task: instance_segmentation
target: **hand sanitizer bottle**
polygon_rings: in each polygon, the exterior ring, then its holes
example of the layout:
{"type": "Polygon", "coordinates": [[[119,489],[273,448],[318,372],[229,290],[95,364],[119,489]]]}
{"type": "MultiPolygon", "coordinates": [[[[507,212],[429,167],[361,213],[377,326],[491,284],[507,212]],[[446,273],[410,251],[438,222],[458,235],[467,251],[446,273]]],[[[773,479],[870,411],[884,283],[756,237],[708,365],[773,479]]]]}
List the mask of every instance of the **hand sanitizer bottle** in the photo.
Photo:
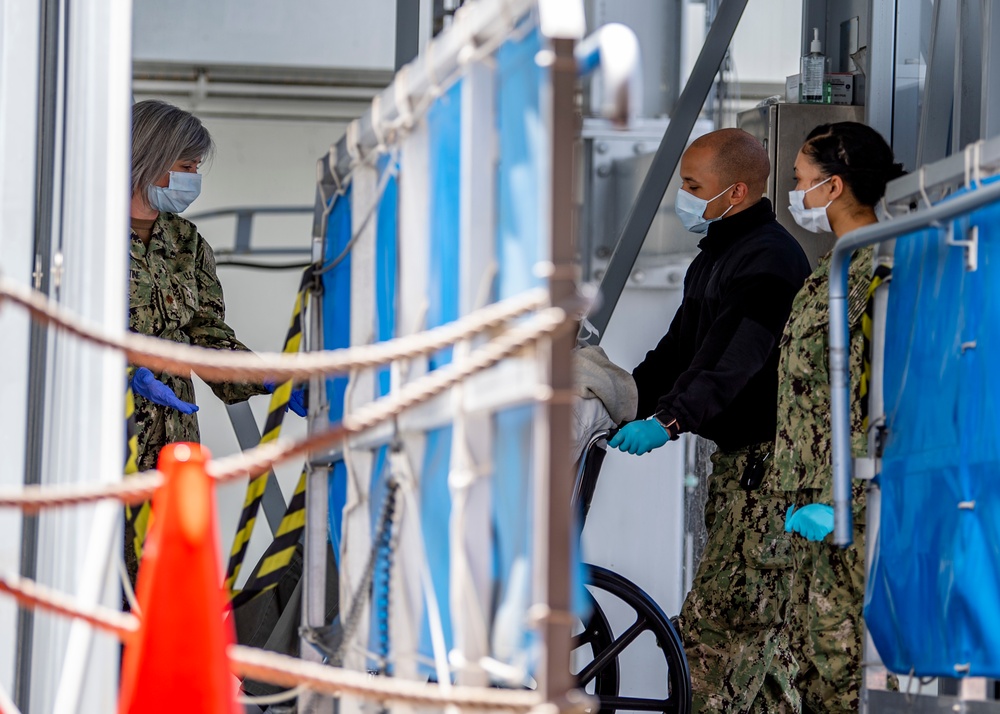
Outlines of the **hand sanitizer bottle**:
{"type": "Polygon", "coordinates": [[[823,87],[825,70],[825,58],[822,52],[822,47],[819,37],[818,28],[813,28],[814,35],[810,45],[810,53],[801,58],[801,103],[824,103],[823,87]]]}

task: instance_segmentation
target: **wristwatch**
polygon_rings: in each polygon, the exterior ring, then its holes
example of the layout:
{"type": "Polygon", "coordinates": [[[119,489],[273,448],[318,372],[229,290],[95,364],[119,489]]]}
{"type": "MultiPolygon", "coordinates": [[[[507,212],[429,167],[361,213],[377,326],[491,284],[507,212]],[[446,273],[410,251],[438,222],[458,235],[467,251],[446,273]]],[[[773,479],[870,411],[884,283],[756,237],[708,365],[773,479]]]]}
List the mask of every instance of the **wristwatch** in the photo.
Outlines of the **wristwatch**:
{"type": "Polygon", "coordinates": [[[670,440],[674,440],[678,438],[680,432],[680,428],[676,418],[671,418],[664,414],[660,413],[656,413],[651,417],[658,422],[666,432],[670,440]]]}

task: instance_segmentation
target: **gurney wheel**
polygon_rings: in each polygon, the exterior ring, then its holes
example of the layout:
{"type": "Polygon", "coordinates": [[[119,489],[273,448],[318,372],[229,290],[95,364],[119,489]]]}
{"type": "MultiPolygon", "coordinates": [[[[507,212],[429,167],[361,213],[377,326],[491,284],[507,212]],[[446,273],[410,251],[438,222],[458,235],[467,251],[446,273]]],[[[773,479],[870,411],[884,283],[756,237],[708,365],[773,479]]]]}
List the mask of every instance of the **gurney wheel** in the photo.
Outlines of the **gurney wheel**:
{"type": "Polygon", "coordinates": [[[595,599],[588,593],[589,605],[591,613],[582,632],[574,637],[572,647],[575,662],[584,664],[580,670],[581,675],[585,672],[585,676],[578,676],[579,686],[600,699],[612,698],[618,695],[619,685],[619,666],[616,656],[601,661],[603,666],[593,667],[603,653],[607,652],[613,643],[613,633],[609,622],[595,599]]]}
{"type": "Polygon", "coordinates": [[[588,587],[593,591],[598,590],[610,594],[626,605],[636,615],[633,623],[617,635],[612,631],[607,616],[596,604],[584,633],[574,640],[574,650],[588,644],[593,650],[593,660],[583,666],[577,675],[581,686],[589,690],[589,683],[594,682],[593,693],[601,703],[601,714],[619,711],[673,712],[679,714],[687,714],[692,711],[690,674],[680,637],[660,607],[639,587],[623,577],[604,568],[590,565],[588,587]],[[667,678],[667,695],[666,699],[622,696],[617,692],[620,676],[620,655],[644,632],[652,632],[664,656],[667,678]]]}

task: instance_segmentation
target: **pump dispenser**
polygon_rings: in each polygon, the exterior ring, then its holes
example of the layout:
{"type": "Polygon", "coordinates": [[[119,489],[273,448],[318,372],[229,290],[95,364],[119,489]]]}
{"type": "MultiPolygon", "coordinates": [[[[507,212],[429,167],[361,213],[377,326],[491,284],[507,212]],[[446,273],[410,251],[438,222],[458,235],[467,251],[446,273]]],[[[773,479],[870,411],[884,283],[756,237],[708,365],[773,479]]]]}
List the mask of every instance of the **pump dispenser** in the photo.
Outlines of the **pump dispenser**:
{"type": "Polygon", "coordinates": [[[823,103],[824,99],[823,92],[823,86],[825,70],[825,58],[822,52],[822,45],[820,41],[818,28],[813,28],[813,38],[810,44],[810,52],[801,58],[801,103],[823,103]]]}

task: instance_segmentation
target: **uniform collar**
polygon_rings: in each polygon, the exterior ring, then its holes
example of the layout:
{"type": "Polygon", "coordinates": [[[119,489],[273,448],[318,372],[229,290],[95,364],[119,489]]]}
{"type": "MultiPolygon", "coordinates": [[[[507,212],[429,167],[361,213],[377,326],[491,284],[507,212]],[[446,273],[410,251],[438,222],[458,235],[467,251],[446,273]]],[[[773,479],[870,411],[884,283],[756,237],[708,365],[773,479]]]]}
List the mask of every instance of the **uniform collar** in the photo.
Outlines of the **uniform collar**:
{"type": "Polygon", "coordinates": [[[753,206],[732,216],[710,223],[707,235],[699,243],[699,249],[719,254],[724,252],[739,239],[760,226],[775,220],[775,215],[769,199],[763,198],[753,206]]]}

